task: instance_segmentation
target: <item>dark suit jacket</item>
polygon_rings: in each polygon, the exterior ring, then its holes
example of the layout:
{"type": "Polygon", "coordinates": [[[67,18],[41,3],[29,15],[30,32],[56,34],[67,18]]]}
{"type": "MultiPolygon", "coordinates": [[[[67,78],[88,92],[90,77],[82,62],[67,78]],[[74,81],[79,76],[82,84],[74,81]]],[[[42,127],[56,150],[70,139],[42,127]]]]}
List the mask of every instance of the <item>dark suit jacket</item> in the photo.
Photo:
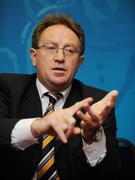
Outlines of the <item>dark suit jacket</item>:
{"type": "MultiPolygon", "coordinates": [[[[38,117],[42,115],[41,104],[35,82],[36,78],[36,74],[30,75],[6,74],[1,74],[0,77],[0,167],[0,179],[6,180],[10,177],[9,179],[19,179],[27,180],[31,179],[40,160],[41,156],[41,149],[39,144],[34,145],[30,147],[23,151],[13,148],[10,143],[11,139],[11,132],[14,126],[20,119],[25,118],[38,117]]],[[[94,172],[94,177],[96,174],[101,175],[107,174],[104,172],[115,172],[114,169],[119,169],[119,159],[118,146],[116,138],[116,122],[115,118],[114,109],[113,109],[105,123],[103,125],[107,139],[107,154],[103,161],[93,168],[87,163],[86,158],[82,150],[82,143],[81,136],[79,135],[75,137],[70,137],[68,143],[64,145],[60,141],[56,140],[55,145],[56,166],[61,180],[73,180],[85,179],[86,174],[90,178],[94,172]]],[[[94,98],[94,101],[98,101],[105,96],[106,92],[102,90],[93,87],[89,87],[83,84],[79,81],[74,79],[71,91],[65,103],[64,107],[68,107],[72,105],[76,102],[86,97],[90,96],[94,98]]],[[[77,119],[77,126],[79,126],[79,122],[77,119]]]]}

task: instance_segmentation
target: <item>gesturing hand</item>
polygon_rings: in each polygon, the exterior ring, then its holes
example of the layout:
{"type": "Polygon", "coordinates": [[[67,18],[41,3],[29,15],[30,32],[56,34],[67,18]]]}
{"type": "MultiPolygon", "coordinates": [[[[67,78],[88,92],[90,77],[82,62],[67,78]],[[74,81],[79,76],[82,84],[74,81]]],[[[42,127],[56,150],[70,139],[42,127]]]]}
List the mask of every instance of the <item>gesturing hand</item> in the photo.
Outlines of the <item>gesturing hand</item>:
{"type": "Polygon", "coordinates": [[[80,133],[80,128],[76,127],[75,128],[76,119],[74,118],[74,114],[76,114],[76,112],[82,109],[88,109],[93,101],[92,98],[87,98],[77,103],[76,103],[72,106],[71,107],[59,110],[55,110],[54,112],[50,113],[43,117],[35,120],[32,124],[31,129],[32,133],[34,137],[39,137],[45,134],[49,134],[57,137],[64,143],[68,142],[67,141],[67,138],[72,135],[76,135],[80,133]]]}
{"type": "Polygon", "coordinates": [[[80,110],[76,113],[80,120],[81,120],[81,124],[83,131],[83,135],[85,139],[90,140],[90,139],[93,135],[95,132],[95,130],[99,128],[101,124],[105,121],[112,108],[114,107],[118,93],[116,90],[112,90],[114,91],[109,92],[104,98],[90,106],[85,108],[85,113],[84,113],[81,111],[80,110]]]}

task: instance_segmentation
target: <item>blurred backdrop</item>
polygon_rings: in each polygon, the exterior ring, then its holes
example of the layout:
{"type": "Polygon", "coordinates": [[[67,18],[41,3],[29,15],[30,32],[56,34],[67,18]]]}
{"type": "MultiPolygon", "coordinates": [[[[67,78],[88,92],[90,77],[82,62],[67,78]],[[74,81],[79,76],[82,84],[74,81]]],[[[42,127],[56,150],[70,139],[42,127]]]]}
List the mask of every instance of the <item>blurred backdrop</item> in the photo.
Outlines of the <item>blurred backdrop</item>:
{"type": "Polygon", "coordinates": [[[116,106],[116,113],[118,129],[117,134],[118,137],[124,137],[130,139],[135,145],[135,111],[134,107],[135,97],[135,27],[135,0],[61,0],[1,0],[0,3],[0,72],[28,73],[32,73],[36,70],[32,66],[29,55],[29,49],[31,45],[31,34],[38,21],[45,16],[45,14],[53,12],[64,12],[71,16],[83,26],[86,36],[86,42],[85,61],[76,75],[76,78],[78,78],[89,85],[104,89],[109,91],[116,88],[119,92],[119,95],[116,106]]]}

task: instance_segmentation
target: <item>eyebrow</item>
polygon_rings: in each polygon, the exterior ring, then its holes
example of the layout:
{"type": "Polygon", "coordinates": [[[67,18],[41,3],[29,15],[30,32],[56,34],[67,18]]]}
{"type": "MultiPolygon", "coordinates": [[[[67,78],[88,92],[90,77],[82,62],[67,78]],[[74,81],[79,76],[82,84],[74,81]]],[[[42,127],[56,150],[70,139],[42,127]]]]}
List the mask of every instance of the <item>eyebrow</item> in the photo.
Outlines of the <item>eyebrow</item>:
{"type": "MultiPolygon", "coordinates": [[[[77,51],[81,51],[81,47],[77,47],[73,44],[68,42],[68,43],[65,44],[62,48],[68,47],[72,47],[76,49],[77,51]]],[[[58,43],[55,42],[51,40],[47,41],[46,41],[42,43],[40,43],[42,44],[38,46],[43,46],[45,44],[50,44],[48,43],[53,44],[58,47],[58,43]]]]}

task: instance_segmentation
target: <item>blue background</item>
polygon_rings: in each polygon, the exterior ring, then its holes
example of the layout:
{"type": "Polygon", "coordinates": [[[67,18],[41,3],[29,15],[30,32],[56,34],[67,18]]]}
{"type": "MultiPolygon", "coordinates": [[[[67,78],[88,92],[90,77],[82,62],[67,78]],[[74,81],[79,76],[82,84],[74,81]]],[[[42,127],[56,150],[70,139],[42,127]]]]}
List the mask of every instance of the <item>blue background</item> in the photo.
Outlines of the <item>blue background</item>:
{"type": "Polygon", "coordinates": [[[19,0],[1,0],[0,3],[0,72],[29,73],[36,71],[32,66],[29,54],[29,49],[31,45],[31,34],[38,21],[43,18],[45,14],[52,12],[63,12],[69,14],[83,26],[86,36],[86,42],[85,61],[76,76],[85,83],[100,88],[102,88],[109,91],[116,88],[119,92],[116,108],[117,125],[118,127],[117,136],[121,137],[125,137],[132,141],[135,145],[135,112],[134,108],[135,96],[135,22],[135,0],[19,0]]]}

